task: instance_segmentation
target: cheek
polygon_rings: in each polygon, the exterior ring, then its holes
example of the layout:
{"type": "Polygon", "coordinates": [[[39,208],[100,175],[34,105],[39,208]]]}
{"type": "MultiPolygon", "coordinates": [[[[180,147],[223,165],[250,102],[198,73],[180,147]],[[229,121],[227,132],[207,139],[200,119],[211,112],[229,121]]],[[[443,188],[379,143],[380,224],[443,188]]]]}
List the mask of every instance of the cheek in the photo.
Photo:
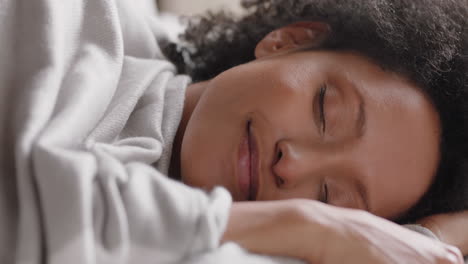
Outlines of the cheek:
{"type": "Polygon", "coordinates": [[[306,92],[311,85],[312,78],[310,73],[300,69],[299,65],[285,63],[281,61],[267,61],[243,65],[229,70],[221,74],[211,81],[209,89],[210,97],[216,97],[229,102],[235,101],[253,104],[257,104],[266,101],[270,101],[276,99],[275,104],[280,98],[286,99],[291,96],[306,92]]]}
{"type": "Polygon", "coordinates": [[[224,186],[229,189],[232,189],[232,185],[233,163],[234,157],[242,131],[243,115],[238,112],[235,114],[226,107],[220,107],[215,99],[206,97],[197,106],[192,115],[185,131],[182,143],[181,156],[181,172],[184,183],[193,186],[203,188],[210,189],[217,185],[224,186]]]}
{"type": "Polygon", "coordinates": [[[219,182],[218,175],[221,175],[217,171],[219,170],[217,164],[222,163],[217,155],[222,151],[219,148],[219,138],[218,140],[216,130],[205,129],[206,127],[201,123],[195,125],[187,127],[186,133],[183,140],[181,152],[181,173],[183,182],[191,186],[203,188],[211,188],[219,182]]]}
{"type": "Polygon", "coordinates": [[[181,161],[181,171],[184,182],[199,187],[219,184],[224,186],[233,184],[225,181],[234,173],[232,161],[235,152],[244,129],[243,125],[251,115],[261,116],[268,126],[268,133],[277,135],[286,129],[297,129],[298,119],[302,113],[312,116],[312,100],[307,99],[310,93],[304,85],[300,86],[297,81],[288,81],[289,76],[285,78],[279,77],[274,68],[263,67],[234,68],[222,74],[210,81],[193,112],[186,130],[182,144],[181,161]],[[299,102],[307,102],[305,110],[304,104],[299,102]]]}

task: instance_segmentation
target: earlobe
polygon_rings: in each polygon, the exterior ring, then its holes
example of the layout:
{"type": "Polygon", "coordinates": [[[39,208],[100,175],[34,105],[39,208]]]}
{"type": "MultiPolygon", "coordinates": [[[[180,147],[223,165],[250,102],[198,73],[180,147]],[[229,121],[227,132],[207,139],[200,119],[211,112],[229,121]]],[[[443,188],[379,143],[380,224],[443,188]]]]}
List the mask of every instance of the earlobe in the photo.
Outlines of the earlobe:
{"type": "Polygon", "coordinates": [[[320,46],[330,33],[330,28],[328,24],[320,22],[299,22],[297,23],[291,24],[272,31],[259,42],[255,50],[255,55],[257,59],[264,57],[291,50],[304,48],[307,47],[316,47],[320,46]]]}

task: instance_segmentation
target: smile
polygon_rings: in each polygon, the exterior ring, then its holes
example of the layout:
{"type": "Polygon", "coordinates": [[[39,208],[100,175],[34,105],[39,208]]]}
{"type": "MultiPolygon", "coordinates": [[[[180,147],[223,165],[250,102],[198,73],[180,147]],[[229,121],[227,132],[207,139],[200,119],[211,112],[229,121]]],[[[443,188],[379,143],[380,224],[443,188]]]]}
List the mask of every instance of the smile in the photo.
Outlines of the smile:
{"type": "Polygon", "coordinates": [[[238,179],[240,191],[242,196],[245,200],[252,201],[256,200],[257,196],[258,188],[258,155],[257,146],[256,142],[255,137],[252,131],[252,121],[247,121],[246,131],[241,141],[238,158],[238,179]]]}

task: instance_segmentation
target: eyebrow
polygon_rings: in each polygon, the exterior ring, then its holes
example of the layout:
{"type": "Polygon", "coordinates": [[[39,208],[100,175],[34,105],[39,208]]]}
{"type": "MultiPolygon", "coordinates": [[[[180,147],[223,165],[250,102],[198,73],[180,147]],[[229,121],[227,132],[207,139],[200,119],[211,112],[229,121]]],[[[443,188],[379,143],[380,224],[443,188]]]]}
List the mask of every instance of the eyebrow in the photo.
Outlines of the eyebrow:
{"type": "Polygon", "coordinates": [[[356,121],[356,130],[355,128],[357,138],[361,138],[364,135],[365,131],[366,124],[367,118],[365,108],[365,103],[362,97],[359,94],[359,107],[357,116],[356,121]]]}

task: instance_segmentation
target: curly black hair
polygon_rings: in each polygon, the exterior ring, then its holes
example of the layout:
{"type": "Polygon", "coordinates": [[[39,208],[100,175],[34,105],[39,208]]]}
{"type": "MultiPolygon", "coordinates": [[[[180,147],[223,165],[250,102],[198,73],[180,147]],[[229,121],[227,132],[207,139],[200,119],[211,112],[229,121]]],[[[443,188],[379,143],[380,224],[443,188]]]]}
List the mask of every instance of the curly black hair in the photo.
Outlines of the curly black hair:
{"type": "Polygon", "coordinates": [[[225,12],[209,13],[193,21],[181,38],[184,45],[169,44],[165,46],[164,52],[177,65],[180,72],[188,74],[196,81],[207,80],[234,66],[254,60],[254,50],[257,43],[267,34],[277,28],[299,21],[320,21],[329,24],[332,30],[331,36],[320,48],[330,50],[344,50],[357,52],[372,59],[385,69],[404,75],[419,85],[432,101],[438,111],[442,126],[441,147],[441,159],[435,179],[431,187],[423,197],[399,222],[408,222],[428,215],[468,209],[468,103],[468,52],[468,0],[243,0],[242,4],[248,14],[239,18],[225,12]]]}

